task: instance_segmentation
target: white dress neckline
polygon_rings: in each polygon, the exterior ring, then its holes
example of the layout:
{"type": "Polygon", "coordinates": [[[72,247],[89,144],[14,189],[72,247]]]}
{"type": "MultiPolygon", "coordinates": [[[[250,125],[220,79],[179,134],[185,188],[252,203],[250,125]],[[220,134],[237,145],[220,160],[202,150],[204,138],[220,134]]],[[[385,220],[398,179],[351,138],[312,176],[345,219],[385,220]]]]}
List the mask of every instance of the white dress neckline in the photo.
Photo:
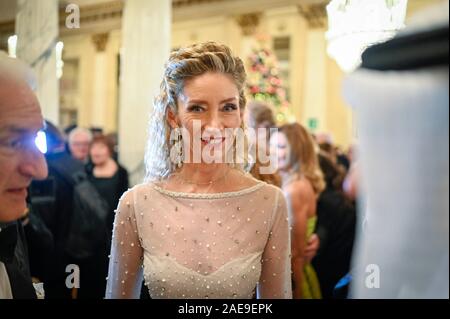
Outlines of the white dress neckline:
{"type": "Polygon", "coordinates": [[[180,198],[203,199],[217,199],[235,197],[245,195],[254,192],[262,187],[267,183],[259,181],[255,185],[248,187],[238,191],[227,192],[211,193],[199,193],[179,192],[175,191],[167,190],[153,183],[152,184],[153,188],[159,192],[166,195],[173,197],[180,198]]]}

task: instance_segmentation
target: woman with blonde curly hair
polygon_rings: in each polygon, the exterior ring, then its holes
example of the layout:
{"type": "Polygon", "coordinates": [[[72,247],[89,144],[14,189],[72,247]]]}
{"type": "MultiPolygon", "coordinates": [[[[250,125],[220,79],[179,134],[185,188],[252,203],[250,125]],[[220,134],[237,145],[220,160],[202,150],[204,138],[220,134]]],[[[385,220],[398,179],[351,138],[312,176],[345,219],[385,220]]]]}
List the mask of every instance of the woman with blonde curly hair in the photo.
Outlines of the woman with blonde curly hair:
{"type": "Polygon", "coordinates": [[[241,143],[236,132],[244,127],[242,117],[246,102],[244,94],[245,71],[241,59],[234,56],[228,47],[212,42],[182,48],[172,53],[166,65],[160,93],[155,102],[150,124],[148,145],[146,157],[147,181],[126,192],[121,199],[116,215],[106,296],[110,298],[138,298],[143,278],[152,298],[252,298],[256,295],[260,298],[291,298],[290,247],[286,203],[282,192],[277,188],[255,179],[245,172],[246,154],[232,155],[246,150],[245,143],[241,143]]]}
{"type": "Polygon", "coordinates": [[[282,187],[288,201],[289,215],[291,227],[292,259],[293,283],[293,292],[294,298],[312,298],[316,299],[321,297],[319,282],[315,273],[306,255],[305,250],[315,228],[316,221],[317,201],[318,197],[325,187],[324,179],[319,164],[314,142],[311,136],[304,127],[297,123],[282,125],[278,132],[272,135],[270,142],[272,150],[277,152],[279,173],[282,180],[282,187]]]}

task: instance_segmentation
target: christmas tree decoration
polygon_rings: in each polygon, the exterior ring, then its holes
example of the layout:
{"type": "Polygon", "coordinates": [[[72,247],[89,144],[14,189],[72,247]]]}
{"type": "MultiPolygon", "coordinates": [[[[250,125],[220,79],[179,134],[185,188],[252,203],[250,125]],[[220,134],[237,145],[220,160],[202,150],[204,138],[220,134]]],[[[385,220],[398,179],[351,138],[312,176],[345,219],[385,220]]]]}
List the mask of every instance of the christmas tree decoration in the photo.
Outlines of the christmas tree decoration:
{"type": "Polygon", "coordinates": [[[274,108],[276,120],[278,124],[293,122],[296,120],[291,110],[290,104],[286,98],[286,92],[281,79],[279,76],[277,56],[268,48],[267,42],[263,39],[259,39],[258,44],[253,48],[251,53],[248,58],[248,67],[247,92],[251,99],[267,103],[271,105],[274,108]]]}

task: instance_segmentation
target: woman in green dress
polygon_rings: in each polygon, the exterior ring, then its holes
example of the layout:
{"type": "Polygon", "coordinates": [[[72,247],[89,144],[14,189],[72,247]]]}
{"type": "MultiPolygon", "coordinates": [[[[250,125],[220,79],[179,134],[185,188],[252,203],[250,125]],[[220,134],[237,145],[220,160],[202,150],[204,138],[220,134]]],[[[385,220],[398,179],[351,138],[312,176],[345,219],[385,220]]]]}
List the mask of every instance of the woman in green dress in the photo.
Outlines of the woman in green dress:
{"type": "Polygon", "coordinates": [[[270,143],[272,150],[277,152],[279,173],[282,179],[282,187],[288,202],[291,234],[293,298],[320,299],[321,295],[319,283],[316,274],[305,253],[307,242],[314,232],[316,221],[317,199],[319,195],[325,188],[324,178],[319,165],[314,142],[311,136],[304,127],[297,123],[280,126],[278,133],[272,135],[270,143]]]}

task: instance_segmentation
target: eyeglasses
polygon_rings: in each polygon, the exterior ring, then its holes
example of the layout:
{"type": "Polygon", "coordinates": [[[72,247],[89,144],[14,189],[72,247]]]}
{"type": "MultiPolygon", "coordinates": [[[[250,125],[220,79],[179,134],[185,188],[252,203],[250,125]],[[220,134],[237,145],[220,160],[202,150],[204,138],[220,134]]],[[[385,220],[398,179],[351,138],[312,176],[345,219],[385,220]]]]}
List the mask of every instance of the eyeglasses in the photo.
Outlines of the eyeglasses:
{"type": "Polygon", "coordinates": [[[40,153],[46,154],[48,150],[47,143],[47,137],[45,132],[43,131],[39,131],[35,139],[35,144],[37,148],[42,152],[40,153]]]}
{"type": "Polygon", "coordinates": [[[45,154],[47,151],[47,142],[46,135],[44,131],[40,131],[34,136],[26,135],[22,135],[10,137],[6,137],[0,140],[0,153],[2,153],[9,156],[21,151],[28,149],[32,149],[37,148],[41,153],[45,154]]]}

